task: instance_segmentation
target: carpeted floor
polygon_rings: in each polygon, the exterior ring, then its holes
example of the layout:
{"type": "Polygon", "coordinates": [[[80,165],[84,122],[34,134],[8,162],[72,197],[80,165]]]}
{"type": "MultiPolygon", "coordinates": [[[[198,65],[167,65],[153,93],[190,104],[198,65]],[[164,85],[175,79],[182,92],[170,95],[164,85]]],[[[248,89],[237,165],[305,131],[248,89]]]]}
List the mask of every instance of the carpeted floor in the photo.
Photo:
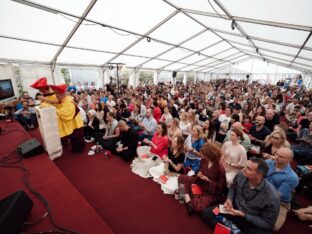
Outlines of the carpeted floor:
{"type": "MultiPolygon", "coordinates": [[[[107,160],[102,153],[94,156],[87,156],[88,148],[92,145],[88,145],[84,152],[79,154],[71,153],[68,147],[64,149],[64,155],[60,158],[55,160],[55,163],[65,175],[84,197],[94,208],[103,219],[115,233],[213,233],[213,231],[201,221],[200,217],[195,215],[191,217],[187,215],[185,207],[177,201],[171,196],[163,194],[158,184],[154,183],[151,179],[143,179],[134,174],[130,170],[129,163],[124,162],[121,158],[114,156],[107,160]]],[[[306,223],[300,221],[290,214],[285,225],[278,233],[310,233],[306,223]]],[[[302,205],[307,205],[312,202],[300,197],[299,200],[302,205]]],[[[31,135],[38,138],[38,132],[30,131],[31,135]]]]}

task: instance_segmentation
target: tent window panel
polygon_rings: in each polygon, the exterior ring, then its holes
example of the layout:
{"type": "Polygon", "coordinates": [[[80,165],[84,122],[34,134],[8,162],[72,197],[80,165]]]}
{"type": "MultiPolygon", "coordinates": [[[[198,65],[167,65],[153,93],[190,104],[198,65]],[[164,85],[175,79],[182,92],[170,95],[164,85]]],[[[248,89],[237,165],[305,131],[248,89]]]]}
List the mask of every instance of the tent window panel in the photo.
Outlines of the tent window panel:
{"type": "Polygon", "coordinates": [[[98,52],[89,51],[81,50],[77,49],[65,48],[62,52],[58,58],[57,62],[64,63],[84,64],[95,65],[101,65],[103,64],[114,55],[110,54],[98,52]]]}
{"type": "Polygon", "coordinates": [[[55,55],[59,48],[58,46],[52,46],[34,43],[28,42],[19,41],[8,39],[0,38],[0,44],[1,58],[12,59],[29,60],[45,62],[49,62],[52,60],[54,55],[55,55]]]}
{"type": "Polygon", "coordinates": [[[215,43],[221,40],[220,37],[217,36],[211,32],[207,31],[203,33],[194,38],[189,41],[182,44],[182,46],[188,48],[198,51],[202,50],[202,49],[214,44],[215,43]]]}
{"type": "Polygon", "coordinates": [[[160,60],[153,60],[149,62],[145,64],[144,63],[144,67],[150,68],[153,69],[158,69],[170,63],[171,62],[168,62],[160,60]]]}
{"type": "MultiPolygon", "coordinates": [[[[207,0],[196,0],[196,2],[188,0],[170,0],[168,1],[181,8],[185,8],[195,10],[204,11],[214,13],[214,11],[212,7],[210,5],[207,0]]],[[[222,11],[218,6],[218,5],[213,2],[215,1],[211,1],[212,6],[213,4],[214,9],[218,11],[220,13],[222,13],[222,11]]]]}
{"type": "Polygon", "coordinates": [[[171,50],[168,52],[160,56],[159,58],[163,59],[167,59],[170,60],[175,61],[182,58],[187,56],[191,54],[192,54],[192,52],[180,48],[176,48],[176,49],[171,50]]]}
{"type": "Polygon", "coordinates": [[[283,22],[291,24],[306,25],[311,25],[311,15],[312,9],[311,0],[292,1],[294,0],[273,0],[275,1],[267,0],[244,0],[226,1],[222,0],[221,2],[230,13],[235,16],[239,16],[244,17],[265,20],[270,21],[283,22]]]}
{"type": "Polygon", "coordinates": [[[148,59],[146,58],[137,57],[122,55],[119,56],[112,61],[112,63],[121,63],[125,64],[126,67],[135,67],[144,62],[148,59]]]}
{"type": "Polygon", "coordinates": [[[187,58],[180,61],[181,62],[191,64],[196,62],[207,58],[206,56],[201,56],[203,55],[194,54],[196,55],[193,55],[187,58]]]}
{"type": "Polygon", "coordinates": [[[300,59],[297,58],[295,61],[295,62],[299,62],[298,63],[306,65],[311,67],[312,70],[312,61],[311,61],[300,59]]]}
{"type": "Polygon", "coordinates": [[[125,52],[128,54],[139,55],[144,56],[153,57],[157,55],[161,52],[166,50],[170,48],[172,46],[170,46],[155,42],[156,41],[148,42],[144,39],[138,43],[125,52]]]}
{"type": "Polygon", "coordinates": [[[1,1],[0,14],[0,22],[2,22],[0,25],[1,34],[4,35],[40,41],[62,44],[73,27],[76,24],[72,22],[57,14],[54,14],[21,4],[11,1],[1,1]]]}
{"type": "Polygon", "coordinates": [[[259,25],[248,23],[240,23],[240,26],[246,31],[247,35],[277,41],[287,43],[298,45],[301,46],[306,39],[309,33],[304,31],[294,30],[282,28],[273,27],[269,26],[259,25]]]}
{"type": "Polygon", "coordinates": [[[300,56],[306,57],[307,58],[312,59],[312,51],[304,50],[302,50],[299,55],[300,56]]]}
{"type": "MultiPolygon", "coordinates": [[[[76,32],[72,38],[69,42],[69,46],[74,46],[108,51],[113,52],[118,52],[125,48],[130,44],[136,40],[138,38],[132,35],[126,36],[122,36],[116,33],[117,32],[122,34],[126,33],[115,30],[113,32],[111,29],[97,25],[81,25],[76,32]]],[[[87,23],[86,21],[83,22],[87,23]]]]}
{"type": "Polygon", "coordinates": [[[171,65],[165,67],[166,70],[171,70],[172,71],[177,70],[182,67],[186,65],[179,63],[175,63],[171,65]]]}
{"type": "Polygon", "coordinates": [[[169,5],[162,1],[154,0],[145,1],[139,0],[133,0],[129,1],[121,0],[115,0],[113,1],[98,1],[91,11],[88,15],[87,18],[91,19],[112,25],[138,33],[145,34],[149,30],[160,22],[173,12],[176,10],[169,5]]]}
{"type": "Polygon", "coordinates": [[[228,43],[224,42],[220,43],[214,46],[202,51],[201,53],[207,55],[212,56],[227,49],[231,48],[231,47],[228,43]]]}
{"type": "Polygon", "coordinates": [[[154,38],[162,40],[175,44],[177,44],[186,39],[194,35],[200,31],[204,29],[204,28],[197,23],[193,21],[193,20],[181,13],[179,13],[176,15],[160,27],[150,34],[151,37],[154,38]]]}
{"type": "Polygon", "coordinates": [[[256,46],[271,50],[272,50],[285,53],[290,54],[295,56],[298,52],[300,50],[297,48],[290,47],[276,44],[264,42],[256,40],[253,40],[256,45],[256,46]]]}

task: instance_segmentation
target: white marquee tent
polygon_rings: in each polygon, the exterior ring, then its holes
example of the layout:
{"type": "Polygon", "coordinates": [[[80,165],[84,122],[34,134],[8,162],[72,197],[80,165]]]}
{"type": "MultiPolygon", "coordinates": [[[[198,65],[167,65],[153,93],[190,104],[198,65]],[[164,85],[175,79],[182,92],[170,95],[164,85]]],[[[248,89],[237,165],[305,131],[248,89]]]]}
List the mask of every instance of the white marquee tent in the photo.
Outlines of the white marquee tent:
{"type": "Polygon", "coordinates": [[[136,85],[138,81],[138,70],[143,69],[154,70],[154,83],[162,72],[192,73],[204,80],[208,80],[219,74],[272,74],[276,76],[282,74],[302,74],[306,83],[310,83],[312,70],[312,2],[308,0],[231,0],[116,0],[112,1],[104,0],[0,0],[0,72],[1,76],[22,76],[23,82],[30,83],[40,76],[46,75],[53,83],[64,82],[60,71],[61,67],[75,67],[97,71],[99,75],[99,85],[109,81],[107,67],[122,63],[131,70],[129,84],[136,85]],[[19,73],[13,72],[17,65],[19,73]]]}

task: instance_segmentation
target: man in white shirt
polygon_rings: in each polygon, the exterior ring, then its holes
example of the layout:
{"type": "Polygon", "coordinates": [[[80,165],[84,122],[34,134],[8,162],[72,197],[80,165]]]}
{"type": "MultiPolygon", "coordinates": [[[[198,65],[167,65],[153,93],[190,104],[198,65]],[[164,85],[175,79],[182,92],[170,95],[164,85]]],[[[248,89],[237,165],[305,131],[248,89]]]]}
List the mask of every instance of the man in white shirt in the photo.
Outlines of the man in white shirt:
{"type": "Polygon", "coordinates": [[[108,100],[106,103],[106,104],[108,107],[110,111],[116,104],[117,103],[113,100],[113,96],[111,95],[109,95],[108,100]]]}

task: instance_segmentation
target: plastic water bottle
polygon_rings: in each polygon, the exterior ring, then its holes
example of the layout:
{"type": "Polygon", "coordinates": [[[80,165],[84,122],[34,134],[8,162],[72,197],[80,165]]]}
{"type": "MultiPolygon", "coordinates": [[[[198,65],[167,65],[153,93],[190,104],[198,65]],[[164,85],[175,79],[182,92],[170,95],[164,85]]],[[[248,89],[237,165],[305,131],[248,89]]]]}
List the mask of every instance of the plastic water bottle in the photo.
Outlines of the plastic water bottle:
{"type": "Polygon", "coordinates": [[[96,144],[95,153],[99,153],[100,151],[99,143],[97,141],[96,144]]]}
{"type": "Polygon", "coordinates": [[[183,184],[180,184],[179,187],[179,203],[184,203],[184,197],[185,189],[183,184]]]}
{"type": "Polygon", "coordinates": [[[227,219],[221,215],[217,215],[216,218],[217,221],[222,224],[229,228],[230,228],[231,232],[231,234],[238,234],[242,233],[240,229],[231,221],[227,219]]]}

